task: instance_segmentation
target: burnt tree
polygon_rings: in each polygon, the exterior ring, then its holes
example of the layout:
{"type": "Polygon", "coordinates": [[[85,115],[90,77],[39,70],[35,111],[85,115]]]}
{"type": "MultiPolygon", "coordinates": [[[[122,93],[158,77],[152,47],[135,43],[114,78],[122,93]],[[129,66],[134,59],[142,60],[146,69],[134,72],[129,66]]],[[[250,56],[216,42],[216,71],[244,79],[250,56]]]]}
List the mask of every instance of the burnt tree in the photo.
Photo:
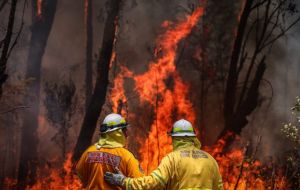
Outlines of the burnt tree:
{"type": "MultiPolygon", "coordinates": [[[[8,59],[9,56],[14,46],[13,44],[17,42],[16,41],[19,35],[17,35],[17,37],[15,40],[15,42],[12,42],[13,35],[14,29],[15,18],[16,14],[17,0],[11,0],[10,6],[10,10],[9,15],[8,22],[4,39],[0,41],[0,49],[1,53],[0,58],[0,98],[2,94],[2,86],[6,81],[8,76],[5,71],[6,71],[6,67],[8,59]]],[[[8,1],[2,1],[0,5],[0,11],[1,11],[8,1]]]]}
{"type": "Polygon", "coordinates": [[[0,2],[0,12],[1,12],[3,8],[4,8],[8,1],[9,0],[2,0],[2,2],[0,2]]]}
{"type": "Polygon", "coordinates": [[[295,24],[299,22],[300,18],[296,13],[295,6],[293,0],[246,0],[240,19],[229,66],[229,70],[225,92],[224,103],[224,110],[225,126],[220,136],[227,138],[228,146],[231,142],[236,134],[240,134],[242,130],[246,125],[248,123],[247,118],[259,105],[259,88],[263,78],[266,67],[267,57],[268,54],[271,50],[273,45],[278,39],[286,34],[295,24]],[[226,135],[229,131],[232,135],[226,135]],[[286,19],[290,22],[285,22],[286,19]]]}
{"type": "Polygon", "coordinates": [[[198,3],[191,3],[184,7],[180,5],[178,10],[181,10],[185,13],[190,14],[194,11],[196,7],[203,6],[205,7],[205,13],[198,23],[192,30],[188,37],[182,41],[178,57],[176,63],[177,68],[180,72],[181,76],[191,85],[191,89],[198,89],[196,90],[191,90],[190,97],[196,109],[197,119],[195,125],[199,127],[201,143],[205,145],[214,143],[215,139],[217,138],[216,134],[223,128],[223,119],[222,114],[225,84],[228,63],[230,59],[231,51],[235,35],[233,31],[235,30],[238,23],[238,17],[242,4],[242,0],[212,0],[198,3]],[[225,22],[227,26],[223,26],[225,22]],[[185,72],[188,70],[192,72],[185,72]]]}
{"type": "Polygon", "coordinates": [[[29,55],[28,56],[27,63],[26,78],[32,78],[33,80],[27,87],[27,93],[24,99],[25,104],[31,106],[28,110],[24,115],[23,124],[21,132],[21,144],[24,146],[21,146],[20,158],[18,176],[18,189],[24,189],[26,185],[31,185],[35,183],[36,179],[36,172],[38,161],[38,155],[37,150],[38,140],[37,131],[38,125],[40,90],[40,85],[41,75],[40,71],[43,57],[53,22],[56,10],[57,0],[43,0],[41,6],[41,10],[38,9],[38,0],[32,0],[32,33],[30,41],[29,55]]]}
{"type": "Polygon", "coordinates": [[[109,67],[113,49],[115,39],[116,27],[119,12],[122,1],[120,0],[110,0],[106,3],[108,3],[107,18],[105,24],[102,44],[102,48],[100,52],[99,58],[97,62],[97,75],[96,82],[92,96],[88,107],[85,114],[84,119],[78,139],[75,147],[73,156],[73,160],[78,160],[83,152],[91,143],[92,137],[95,131],[97,122],[103,105],[105,102],[106,93],[109,81],[109,67]]]}
{"type": "Polygon", "coordinates": [[[92,6],[92,0],[85,0],[85,12],[86,38],[86,52],[85,56],[86,60],[86,70],[85,83],[86,109],[87,109],[91,98],[93,87],[93,34],[92,15],[93,11],[92,6]]]}
{"type": "Polygon", "coordinates": [[[241,5],[244,0],[212,0],[206,2],[206,13],[203,17],[203,22],[200,26],[202,30],[202,34],[198,32],[198,47],[201,51],[199,54],[199,58],[195,60],[195,66],[199,71],[199,78],[198,80],[200,84],[197,92],[200,99],[198,101],[200,116],[200,122],[202,138],[203,144],[210,144],[214,142],[216,130],[222,128],[223,124],[223,117],[219,115],[222,113],[223,95],[225,87],[227,63],[229,62],[234,36],[234,31],[238,23],[238,16],[241,5]],[[225,22],[227,26],[223,26],[225,22]],[[215,125],[215,129],[211,128],[215,125]]]}

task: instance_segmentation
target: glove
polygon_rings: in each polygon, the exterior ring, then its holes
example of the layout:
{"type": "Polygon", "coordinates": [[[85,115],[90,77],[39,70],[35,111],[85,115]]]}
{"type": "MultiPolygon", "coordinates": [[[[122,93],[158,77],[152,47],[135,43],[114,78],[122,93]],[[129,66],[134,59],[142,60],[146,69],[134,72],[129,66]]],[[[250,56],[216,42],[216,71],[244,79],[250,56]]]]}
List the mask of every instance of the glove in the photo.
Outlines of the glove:
{"type": "Polygon", "coordinates": [[[117,168],[115,168],[115,169],[117,173],[107,172],[105,173],[104,177],[105,181],[109,183],[109,184],[122,186],[122,183],[125,178],[125,177],[121,171],[117,168]]]}

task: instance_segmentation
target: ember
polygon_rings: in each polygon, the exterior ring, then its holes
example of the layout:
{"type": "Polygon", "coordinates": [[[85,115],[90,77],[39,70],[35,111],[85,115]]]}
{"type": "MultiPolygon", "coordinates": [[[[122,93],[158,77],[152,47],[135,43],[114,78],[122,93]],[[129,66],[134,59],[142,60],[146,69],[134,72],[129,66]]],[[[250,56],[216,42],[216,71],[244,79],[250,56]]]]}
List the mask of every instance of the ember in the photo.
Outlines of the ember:
{"type": "Polygon", "coordinates": [[[43,0],[37,0],[37,17],[40,18],[42,17],[42,6],[43,0]]]}

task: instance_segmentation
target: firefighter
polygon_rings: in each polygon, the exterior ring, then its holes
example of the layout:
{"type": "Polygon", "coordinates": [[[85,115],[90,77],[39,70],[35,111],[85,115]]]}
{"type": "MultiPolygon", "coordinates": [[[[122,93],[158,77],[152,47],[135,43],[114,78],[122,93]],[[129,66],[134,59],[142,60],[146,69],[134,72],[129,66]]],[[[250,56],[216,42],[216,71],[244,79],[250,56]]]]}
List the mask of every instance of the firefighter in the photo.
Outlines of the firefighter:
{"type": "Polygon", "coordinates": [[[124,148],[126,140],[126,129],[128,125],[125,120],[122,116],[118,114],[113,113],[106,116],[100,128],[100,137],[99,141],[95,144],[89,147],[83,154],[78,162],[76,166],[77,173],[87,190],[102,190],[123,189],[120,187],[115,187],[105,182],[103,177],[106,172],[111,172],[115,171],[116,166],[121,172],[130,177],[139,177],[143,176],[143,174],[139,167],[139,163],[131,152],[124,148]]]}
{"type": "Polygon", "coordinates": [[[170,153],[163,158],[157,169],[156,169],[148,176],[136,178],[126,177],[120,170],[117,173],[107,172],[104,177],[107,182],[124,187],[128,190],[152,190],[156,189],[179,190],[222,190],[223,188],[222,180],[217,163],[211,155],[204,151],[200,150],[201,145],[195,134],[193,127],[189,121],[182,119],[174,123],[171,134],[172,138],[173,152],[170,153]]]}

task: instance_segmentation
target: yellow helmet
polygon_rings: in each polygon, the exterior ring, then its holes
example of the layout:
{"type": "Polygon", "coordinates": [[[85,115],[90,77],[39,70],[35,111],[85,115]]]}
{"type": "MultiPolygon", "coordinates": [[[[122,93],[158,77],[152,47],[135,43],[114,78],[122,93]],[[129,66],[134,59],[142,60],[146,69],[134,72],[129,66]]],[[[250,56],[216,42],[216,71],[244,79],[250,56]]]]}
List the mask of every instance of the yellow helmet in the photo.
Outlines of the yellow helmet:
{"type": "Polygon", "coordinates": [[[191,136],[196,136],[196,135],[193,128],[192,124],[188,121],[184,119],[183,119],[176,121],[173,125],[173,127],[170,135],[174,137],[178,137],[191,136]]]}

